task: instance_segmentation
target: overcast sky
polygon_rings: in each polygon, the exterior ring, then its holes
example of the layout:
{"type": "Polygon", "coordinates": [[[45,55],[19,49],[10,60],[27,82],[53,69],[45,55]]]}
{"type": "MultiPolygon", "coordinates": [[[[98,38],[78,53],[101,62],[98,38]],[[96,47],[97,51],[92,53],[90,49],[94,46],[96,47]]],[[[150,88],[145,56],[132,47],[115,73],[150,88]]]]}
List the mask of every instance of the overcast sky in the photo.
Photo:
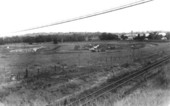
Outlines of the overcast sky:
{"type": "Polygon", "coordinates": [[[12,33],[14,32],[22,30],[40,26],[56,22],[89,14],[96,12],[105,10],[116,7],[133,2],[140,0],[0,0],[0,36],[5,36],[13,34],[14,35],[26,33],[39,32],[99,32],[130,32],[131,30],[136,31],[146,31],[157,30],[170,31],[170,21],[169,23],[170,17],[169,13],[170,7],[170,0],[157,0],[133,7],[121,10],[106,14],[77,21],[60,25],[24,32],[20,33],[12,33]]]}

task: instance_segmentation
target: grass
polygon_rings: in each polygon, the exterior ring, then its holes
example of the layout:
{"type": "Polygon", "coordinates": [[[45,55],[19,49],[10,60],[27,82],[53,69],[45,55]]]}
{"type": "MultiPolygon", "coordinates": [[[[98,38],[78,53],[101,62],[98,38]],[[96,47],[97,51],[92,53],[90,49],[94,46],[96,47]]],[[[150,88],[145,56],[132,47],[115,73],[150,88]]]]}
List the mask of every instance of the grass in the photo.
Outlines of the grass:
{"type": "MultiPolygon", "coordinates": [[[[96,106],[170,106],[170,71],[169,73],[170,68],[170,64],[168,64],[163,66],[160,68],[154,70],[161,70],[161,73],[156,75],[156,76],[152,78],[147,80],[148,81],[141,84],[143,85],[141,85],[132,91],[131,92],[131,93],[122,97],[121,95],[125,94],[123,92],[127,90],[125,89],[131,88],[130,85],[125,86],[117,91],[116,90],[116,94],[108,94],[110,95],[101,100],[99,99],[93,102],[95,105],[96,106]]],[[[93,106],[92,104],[91,106],[93,106]]]]}
{"type": "Polygon", "coordinates": [[[126,98],[114,104],[114,106],[168,106],[169,104],[168,102],[170,98],[170,91],[168,90],[151,90],[143,91],[139,90],[135,92],[135,94],[129,96],[129,98],[126,98]]]}
{"type": "MultiPolygon", "coordinates": [[[[74,50],[75,45],[80,45],[80,48],[89,43],[89,42],[80,42],[76,43],[65,43],[57,45],[51,44],[26,45],[24,46],[21,44],[17,45],[8,45],[14,49],[23,48],[27,48],[43,46],[46,47],[35,53],[10,53],[6,48],[7,44],[0,47],[0,54],[1,58],[0,65],[2,67],[0,73],[0,78],[2,78],[0,88],[0,101],[7,106],[42,106],[48,104],[54,103],[63,98],[70,97],[71,94],[75,96],[79,93],[92,88],[101,84],[105,82],[111,75],[116,76],[121,75],[122,73],[130,71],[135,69],[141,67],[141,63],[138,61],[135,63],[133,63],[131,56],[138,58],[142,58],[153,53],[159,52],[160,49],[155,49],[155,47],[159,48],[159,44],[151,47],[144,47],[137,50],[132,51],[128,49],[124,49],[114,50],[107,52],[99,52],[93,53],[86,50],[76,50],[76,53],[74,50]],[[15,81],[11,82],[12,81],[7,81],[11,74],[16,74],[20,73],[22,77],[25,73],[26,67],[29,71],[28,76],[31,77],[29,80],[21,79],[21,83],[16,84],[15,81]],[[2,83],[10,83],[14,83],[9,86],[2,86],[2,83]],[[62,68],[64,64],[66,68],[62,68]],[[56,66],[56,69],[53,67],[56,66]],[[38,73],[39,68],[39,75],[38,73]]],[[[119,45],[123,46],[129,44],[126,42],[122,42],[120,45],[120,42],[108,42],[106,43],[119,45]]],[[[95,44],[98,43],[105,45],[106,42],[91,42],[95,44]]],[[[152,58],[154,59],[160,57],[158,56],[152,58]]],[[[162,43],[160,48],[164,47],[162,43]]],[[[142,61],[145,63],[148,59],[142,61]]],[[[112,100],[108,101],[111,102],[112,100]]]]}

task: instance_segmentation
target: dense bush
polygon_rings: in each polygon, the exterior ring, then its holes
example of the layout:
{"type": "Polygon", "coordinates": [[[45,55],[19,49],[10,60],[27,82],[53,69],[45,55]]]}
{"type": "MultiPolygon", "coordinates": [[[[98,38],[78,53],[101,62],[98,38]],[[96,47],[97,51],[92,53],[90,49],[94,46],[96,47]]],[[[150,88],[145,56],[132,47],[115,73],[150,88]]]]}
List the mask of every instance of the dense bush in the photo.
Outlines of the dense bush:
{"type": "Polygon", "coordinates": [[[169,41],[170,39],[170,32],[168,33],[166,33],[166,37],[169,41]]]}
{"type": "Polygon", "coordinates": [[[4,44],[3,38],[0,38],[0,45],[4,44]]]}
{"type": "Polygon", "coordinates": [[[150,35],[147,37],[149,40],[161,40],[163,36],[158,34],[157,32],[152,32],[148,34],[150,35]]]}
{"type": "Polygon", "coordinates": [[[58,43],[58,39],[57,38],[53,38],[53,43],[56,44],[58,43]]]}
{"type": "Polygon", "coordinates": [[[99,37],[100,40],[119,40],[119,39],[118,35],[110,33],[102,33],[99,37]]]}
{"type": "Polygon", "coordinates": [[[121,36],[122,41],[123,40],[127,40],[128,38],[128,36],[125,36],[123,33],[121,36]]]}

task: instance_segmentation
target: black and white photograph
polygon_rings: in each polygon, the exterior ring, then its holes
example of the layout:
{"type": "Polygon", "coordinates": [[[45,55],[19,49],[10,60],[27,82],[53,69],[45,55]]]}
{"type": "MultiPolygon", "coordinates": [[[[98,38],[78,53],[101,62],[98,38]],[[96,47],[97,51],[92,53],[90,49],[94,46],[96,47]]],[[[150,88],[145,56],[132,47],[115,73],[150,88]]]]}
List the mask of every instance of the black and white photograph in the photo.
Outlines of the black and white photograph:
{"type": "Polygon", "coordinates": [[[0,0],[0,106],[170,106],[170,17],[169,13],[170,7],[170,0],[0,0]]]}

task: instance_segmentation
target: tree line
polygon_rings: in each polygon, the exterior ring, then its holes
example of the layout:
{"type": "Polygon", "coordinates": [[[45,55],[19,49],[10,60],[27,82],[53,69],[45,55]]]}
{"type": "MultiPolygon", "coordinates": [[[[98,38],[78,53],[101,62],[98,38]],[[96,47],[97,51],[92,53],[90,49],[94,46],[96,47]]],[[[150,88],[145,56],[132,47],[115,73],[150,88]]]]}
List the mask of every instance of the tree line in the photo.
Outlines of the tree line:
{"type": "Polygon", "coordinates": [[[22,36],[16,36],[8,37],[0,38],[0,44],[15,43],[27,43],[31,44],[36,43],[51,42],[55,43],[56,45],[59,42],[72,42],[81,41],[85,41],[85,39],[86,35],[83,35],[78,33],[74,33],[70,34],[62,33],[63,34],[59,33],[61,34],[33,34],[22,36]]]}
{"type": "MultiPolygon", "coordinates": [[[[82,41],[99,40],[128,40],[128,36],[126,34],[122,33],[116,34],[118,33],[105,33],[107,32],[102,33],[98,32],[92,33],[85,33],[81,32],[79,33],[47,33],[43,34],[45,33],[28,34],[24,36],[14,36],[10,37],[0,38],[0,44],[15,43],[28,43],[30,44],[35,43],[52,42],[55,44],[57,44],[59,42],[77,42],[82,41]]],[[[150,40],[161,40],[163,36],[158,34],[158,32],[150,32],[148,36],[144,35],[146,34],[144,33],[141,35],[140,33],[132,39],[135,40],[142,41],[147,39],[150,40]]],[[[170,40],[170,33],[166,33],[165,37],[169,40],[170,40]]]]}

